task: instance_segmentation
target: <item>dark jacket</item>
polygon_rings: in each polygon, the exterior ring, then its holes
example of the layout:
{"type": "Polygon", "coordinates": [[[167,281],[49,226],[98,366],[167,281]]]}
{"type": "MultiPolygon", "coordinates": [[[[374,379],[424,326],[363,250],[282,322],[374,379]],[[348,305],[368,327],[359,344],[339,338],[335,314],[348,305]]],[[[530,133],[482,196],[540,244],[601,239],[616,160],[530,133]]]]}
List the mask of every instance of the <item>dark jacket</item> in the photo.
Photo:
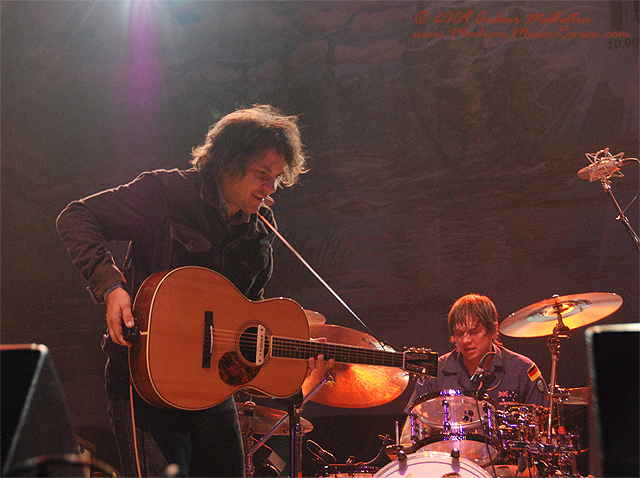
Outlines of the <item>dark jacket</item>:
{"type": "MultiPolygon", "coordinates": [[[[250,300],[263,299],[263,289],[272,272],[272,243],[274,234],[255,213],[250,216],[248,222],[228,226],[216,186],[206,188],[200,172],[193,170],[159,170],[143,173],[130,183],[71,203],[59,216],[56,223],[58,232],[69,252],[72,261],[88,282],[90,293],[97,302],[104,302],[103,294],[117,284],[123,285],[133,298],[143,281],[152,273],[189,265],[206,267],[224,275],[250,300]],[[123,269],[117,268],[107,247],[107,241],[131,241],[123,269]]],[[[275,226],[272,211],[264,206],[259,213],[275,226]]]]}
{"type": "MultiPolygon", "coordinates": [[[[483,389],[490,390],[486,393],[494,402],[496,406],[503,407],[519,403],[548,406],[547,389],[545,382],[536,364],[529,358],[498,345],[493,344],[493,350],[497,356],[493,358],[488,368],[487,383],[483,389]]],[[[412,397],[406,409],[408,413],[412,404],[440,391],[448,389],[466,391],[472,391],[476,389],[471,383],[471,376],[463,362],[463,356],[457,348],[451,352],[440,356],[438,366],[438,377],[427,380],[422,384],[417,383],[412,397]]]]}

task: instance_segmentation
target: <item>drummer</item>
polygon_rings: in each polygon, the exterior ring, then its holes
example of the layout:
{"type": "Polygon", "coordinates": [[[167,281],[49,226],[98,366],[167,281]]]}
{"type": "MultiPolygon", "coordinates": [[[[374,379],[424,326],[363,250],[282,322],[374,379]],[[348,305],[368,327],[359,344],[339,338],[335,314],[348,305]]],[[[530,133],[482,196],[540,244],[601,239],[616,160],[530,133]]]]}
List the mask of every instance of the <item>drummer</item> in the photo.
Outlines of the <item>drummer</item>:
{"type": "MultiPolygon", "coordinates": [[[[540,371],[534,362],[527,357],[505,348],[498,339],[498,315],[494,304],[488,297],[476,294],[468,294],[458,299],[451,308],[448,315],[448,324],[451,335],[451,342],[456,345],[456,349],[439,357],[437,377],[418,382],[406,410],[408,414],[414,401],[424,395],[449,389],[473,392],[479,390],[483,391],[493,400],[497,407],[502,407],[521,403],[548,406],[547,386],[540,371]],[[484,373],[476,373],[482,361],[484,373]]],[[[409,429],[408,420],[403,431],[403,443],[408,442],[409,429]]]]}

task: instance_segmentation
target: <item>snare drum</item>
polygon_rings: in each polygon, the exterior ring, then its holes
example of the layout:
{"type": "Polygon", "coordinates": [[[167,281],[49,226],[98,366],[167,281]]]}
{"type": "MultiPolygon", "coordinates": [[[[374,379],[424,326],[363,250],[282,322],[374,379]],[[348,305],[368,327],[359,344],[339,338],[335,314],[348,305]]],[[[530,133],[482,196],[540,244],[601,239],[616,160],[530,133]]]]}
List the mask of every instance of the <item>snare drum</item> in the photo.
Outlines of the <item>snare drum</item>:
{"type": "Polygon", "coordinates": [[[423,451],[406,456],[405,460],[400,461],[396,460],[383,467],[373,478],[416,477],[449,477],[472,478],[491,478],[490,474],[479,466],[464,458],[455,459],[448,453],[433,451],[423,451]]]}
{"type": "Polygon", "coordinates": [[[474,393],[456,390],[444,390],[431,394],[424,395],[411,404],[410,420],[412,428],[411,432],[414,449],[431,451],[450,452],[455,448],[459,449],[461,456],[481,466],[487,466],[496,460],[499,454],[500,443],[495,422],[495,406],[492,400],[485,394],[481,393],[476,401],[474,393]]]}

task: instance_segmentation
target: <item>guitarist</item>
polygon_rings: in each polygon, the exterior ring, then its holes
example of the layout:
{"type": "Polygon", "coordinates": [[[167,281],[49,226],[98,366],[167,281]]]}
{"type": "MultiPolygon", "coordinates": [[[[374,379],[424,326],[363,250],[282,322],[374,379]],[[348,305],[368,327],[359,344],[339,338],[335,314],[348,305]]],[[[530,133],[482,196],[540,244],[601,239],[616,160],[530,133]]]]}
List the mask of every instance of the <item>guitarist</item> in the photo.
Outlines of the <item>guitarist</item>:
{"type": "MultiPolygon", "coordinates": [[[[250,300],[263,300],[263,290],[272,273],[272,232],[257,215],[257,211],[274,226],[271,196],[279,186],[292,186],[307,169],[296,117],[288,116],[270,106],[258,105],[231,113],[210,127],[203,144],[192,149],[191,170],[157,170],[143,173],[130,183],[70,203],[57,219],[57,230],[73,262],[88,282],[88,290],[97,303],[106,303],[108,332],[103,339],[103,349],[108,357],[105,372],[110,418],[120,453],[122,473],[126,476],[162,476],[170,463],[178,465],[183,476],[244,476],[244,454],[233,396],[209,409],[193,411],[159,409],[143,401],[131,386],[127,352],[132,340],[127,334],[135,325],[132,309],[132,300],[143,281],[152,273],[184,266],[202,266],[223,274],[250,300]],[[122,269],[116,266],[106,243],[113,240],[129,241],[129,249],[122,269]],[[135,438],[132,424],[135,419],[135,438]]],[[[310,368],[323,364],[323,357],[309,359],[310,368]]]]}

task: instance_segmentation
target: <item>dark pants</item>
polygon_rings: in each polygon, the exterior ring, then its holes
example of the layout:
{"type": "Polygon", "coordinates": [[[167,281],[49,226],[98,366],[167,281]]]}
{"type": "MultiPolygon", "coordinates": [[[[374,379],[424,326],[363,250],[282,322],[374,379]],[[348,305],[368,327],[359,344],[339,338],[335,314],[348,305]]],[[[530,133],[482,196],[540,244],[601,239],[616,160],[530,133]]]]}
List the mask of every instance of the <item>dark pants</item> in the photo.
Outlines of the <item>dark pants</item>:
{"type": "MultiPolygon", "coordinates": [[[[166,467],[171,464],[178,464],[181,476],[204,477],[244,477],[244,454],[241,434],[234,401],[232,397],[212,408],[195,411],[161,409],[147,404],[133,388],[133,396],[138,454],[142,476],[156,477],[165,476],[166,467]]],[[[110,358],[107,362],[105,373],[110,416],[121,459],[121,473],[128,477],[138,476],[134,443],[130,399],[129,370],[119,362],[110,358]]]]}

